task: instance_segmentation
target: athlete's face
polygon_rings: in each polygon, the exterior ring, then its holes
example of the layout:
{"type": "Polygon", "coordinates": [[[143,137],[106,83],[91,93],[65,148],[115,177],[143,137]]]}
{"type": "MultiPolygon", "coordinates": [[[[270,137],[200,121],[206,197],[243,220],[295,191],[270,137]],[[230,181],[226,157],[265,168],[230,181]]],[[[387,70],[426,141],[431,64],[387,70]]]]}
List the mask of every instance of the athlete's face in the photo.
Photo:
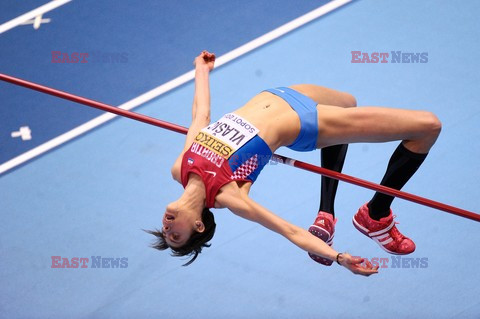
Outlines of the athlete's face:
{"type": "Polygon", "coordinates": [[[163,224],[162,232],[164,236],[165,240],[169,246],[174,247],[180,247],[184,245],[188,240],[192,234],[194,230],[195,220],[191,214],[183,213],[178,210],[178,206],[173,203],[168,205],[165,212],[162,220],[163,224]]]}

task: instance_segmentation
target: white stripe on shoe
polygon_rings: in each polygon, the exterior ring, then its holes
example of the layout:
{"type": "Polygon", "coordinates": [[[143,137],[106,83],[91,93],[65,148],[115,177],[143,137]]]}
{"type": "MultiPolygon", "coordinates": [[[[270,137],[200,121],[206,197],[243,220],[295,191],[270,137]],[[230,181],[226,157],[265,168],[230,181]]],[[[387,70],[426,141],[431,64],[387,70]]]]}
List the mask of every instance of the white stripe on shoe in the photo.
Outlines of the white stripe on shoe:
{"type": "Polygon", "coordinates": [[[395,221],[393,219],[391,223],[388,227],[387,227],[381,230],[374,232],[370,232],[367,234],[371,237],[383,234],[389,231],[395,225],[395,221]]]}
{"type": "Polygon", "coordinates": [[[361,225],[356,221],[355,216],[354,216],[352,220],[354,224],[357,228],[358,229],[362,231],[365,235],[368,235],[369,231],[369,230],[361,225]]]}
{"type": "Polygon", "coordinates": [[[395,224],[394,220],[387,228],[374,232],[370,233],[369,230],[357,222],[354,215],[352,219],[354,226],[364,234],[373,240],[385,251],[392,254],[398,254],[385,248],[385,246],[383,246],[393,241],[388,232],[392,229],[395,224]],[[383,239],[387,239],[386,240],[382,242],[383,239]]]}
{"type": "Polygon", "coordinates": [[[373,237],[372,238],[374,241],[381,245],[386,245],[394,240],[392,238],[388,236],[388,238],[384,238],[385,240],[383,241],[373,237]]]}

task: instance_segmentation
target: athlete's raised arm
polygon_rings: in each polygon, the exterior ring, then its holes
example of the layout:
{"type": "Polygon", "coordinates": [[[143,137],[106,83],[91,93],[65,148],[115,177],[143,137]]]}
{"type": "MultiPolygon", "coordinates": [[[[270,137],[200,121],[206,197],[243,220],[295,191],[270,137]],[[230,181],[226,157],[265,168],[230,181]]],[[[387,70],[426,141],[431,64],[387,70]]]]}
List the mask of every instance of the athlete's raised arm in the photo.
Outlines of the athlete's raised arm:
{"type": "Polygon", "coordinates": [[[196,57],[194,61],[195,69],[195,90],[192,108],[192,121],[187,134],[184,147],[181,153],[175,162],[171,170],[172,177],[180,183],[180,168],[183,155],[187,148],[190,147],[199,131],[210,123],[210,99],[209,76],[210,71],[214,69],[215,55],[207,51],[203,51],[200,55],[196,57]]]}
{"type": "Polygon", "coordinates": [[[292,224],[281,218],[251,199],[247,195],[235,196],[225,194],[222,198],[216,197],[224,203],[228,203],[224,205],[237,215],[260,224],[267,228],[280,234],[300,248],[306,251],[338,262],[352,272],[356,274],[367,276],[378,272],[378,267],[374,267],[367,261],[363,266],[364,259],[357,257],[353,257],[346,253],[338,253],[323,241],[302,228],[292,224]]]}

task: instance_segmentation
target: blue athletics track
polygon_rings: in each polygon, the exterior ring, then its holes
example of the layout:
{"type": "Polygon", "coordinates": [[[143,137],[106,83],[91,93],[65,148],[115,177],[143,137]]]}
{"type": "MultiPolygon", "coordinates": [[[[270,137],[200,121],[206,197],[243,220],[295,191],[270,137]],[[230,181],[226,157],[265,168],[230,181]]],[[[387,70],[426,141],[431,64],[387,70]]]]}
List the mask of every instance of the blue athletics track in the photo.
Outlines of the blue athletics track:
{"type": "MultiPolygon", "coordinates": [[[[398,198],[392,207],[401,231],[416,241],[417,250],[409,256],[396,257],[385,252],[354,228],[350,218],[371,197],[374,191],[341,182],[336,199],[337,224],[334,248],[380,262],[379,274],[367,278],[354,275],[335,264],[328,268],[320,265],[282,237],[225,210],[214,210],[218,228],[211,244],[190,267],[181,267],[185,260],[148,247],[153,238],[141,230],[160,227],[164,207],[183,192],[170,176],[170,166],[183,147],[184,135],[123,118],[114,118],[94,109],[0,81],[0,318],[480,318],[480,277],[478,273],[480,234],[480,223],[398,198]]],[[[193,95],[192,60],[204,48],[217,54],[219,67],[211,74],[212,115],[214,119],[239,106],[263,89],[300,83],[313,83],[352,93],[360,106],[376,105],[433,111],[443,123],[443,132],[421,168],[403,190],[477,213],[480,209],[480,88],[480,40],[480,1],[413,0],[397,1],[285,1],[181,1],[5,0],[0,2],[0,72],[188,127],[193,95]]],[[[252,188],[251,197],[290,222],[308,229],[318,210],[320,175],[271,162],[252,188]]],[[[343,172],[347,174],[378,183],[396,143],[351,144],[343,172]]],[[[297,153],[281,148],[278,153],[319,166],[320,152],[297,153]]]]}

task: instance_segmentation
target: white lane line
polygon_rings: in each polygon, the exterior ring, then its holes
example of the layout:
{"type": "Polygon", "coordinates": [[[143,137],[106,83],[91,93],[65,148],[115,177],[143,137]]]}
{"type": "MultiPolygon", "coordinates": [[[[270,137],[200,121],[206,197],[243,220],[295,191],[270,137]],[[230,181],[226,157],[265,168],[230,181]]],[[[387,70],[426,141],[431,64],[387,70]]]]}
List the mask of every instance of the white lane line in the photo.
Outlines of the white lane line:
{"type": "Polygon", "coordinates": [[[26,21],[31,20],[38,16],[42,15],[47,12],[51,11],[73,0],[55,0],[46,4],[13,19],[0,25],[0,34],[1,34],[25,22],[26,21]]]}
{"type": "MultiPolygon", "coordinates": [[[[216,67],[231,61],[293,30],[352,1],[350,0],[334,0],[306,14],[283,25],[278,28],[235,49],[216,59],[216,67]]],[[[1,174],[62,144],[109,121],[118,116],[110,113],[105,113],[47,142],[0,165],[0,174],[1,174]]],[[[130,110],[149,101],[194,79],[195,72],[192,70],[184,74],[139,96],[119,106],[122,109],[130,110]]]]}
{"type": "Polygon", "coordinates": [[[316,9],[273,30],[235,49],[216,59],[215,63],[216,67],[224,64],[263,45],[276,39],[281,36],[298,28],[328,13],[352,1],[353,0],[334,0],[316,9]]]}

